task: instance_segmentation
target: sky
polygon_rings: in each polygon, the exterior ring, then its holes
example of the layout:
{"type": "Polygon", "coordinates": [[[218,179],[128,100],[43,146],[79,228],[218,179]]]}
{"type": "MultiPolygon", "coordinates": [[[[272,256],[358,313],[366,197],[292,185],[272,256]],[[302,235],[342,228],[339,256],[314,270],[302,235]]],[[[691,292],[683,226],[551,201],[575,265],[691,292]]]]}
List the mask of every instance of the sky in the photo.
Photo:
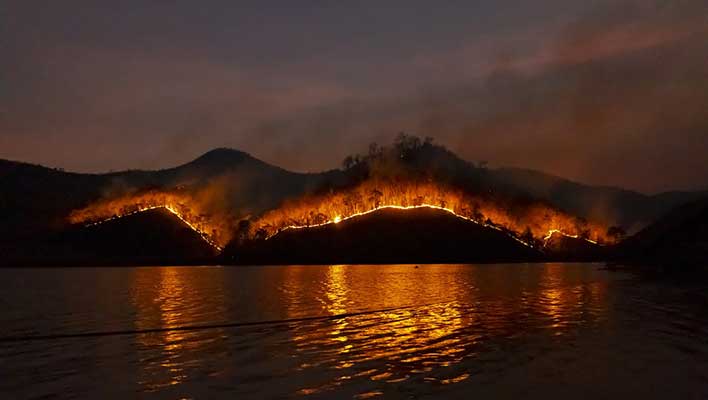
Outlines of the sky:
{"type": "Polygon", "coordinates": [[[509,166],[535,169],[589,184],[618,186],[649,193],[668,190],[708,188],[708,3],[704,0],[609,0],[353,1],[179,1],[66,1],[4,0],[0,6],[0,157],[81,172],[99,172],[132,168],[153,169],[176,166],[218,146],[236,148],[268,162],[295,171],[319,171],[338,167],[347,154],[364,151],[370,142],[389,143],[399,131],[431,137],[469,161],[487,161],[493,167],[509,166]]]}

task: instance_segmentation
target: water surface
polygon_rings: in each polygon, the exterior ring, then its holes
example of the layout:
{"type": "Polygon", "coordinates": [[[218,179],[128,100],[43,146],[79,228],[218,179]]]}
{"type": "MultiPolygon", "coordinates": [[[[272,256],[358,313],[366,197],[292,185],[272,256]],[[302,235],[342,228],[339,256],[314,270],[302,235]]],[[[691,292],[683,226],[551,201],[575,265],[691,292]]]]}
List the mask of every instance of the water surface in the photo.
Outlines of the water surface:
{"type": "Polygon", "coordinates": [[[501,398],[708,398],[708,285],[660,283],[625,273],[607,271],[594,264],[513,264],[505,265],[342,266],[186,267],[11,269],[0,271],[0,337],[24,337],[93,332],[135,331],[127,334],[0,343],[0,398],[367,398],[488,397],[501,398]],[[270,320],[267,324],[242,326],[238,324],[270,320]],[[178,330],[198,325],[203,329],[178,330]],[[159,327],[159,332],[138,333],[159,327]]]}

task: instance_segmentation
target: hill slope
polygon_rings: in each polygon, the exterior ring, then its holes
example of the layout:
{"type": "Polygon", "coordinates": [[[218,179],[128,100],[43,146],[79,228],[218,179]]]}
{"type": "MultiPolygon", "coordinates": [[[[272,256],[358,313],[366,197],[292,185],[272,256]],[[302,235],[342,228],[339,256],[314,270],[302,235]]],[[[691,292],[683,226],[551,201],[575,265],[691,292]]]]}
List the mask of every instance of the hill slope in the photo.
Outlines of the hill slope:
{"type": "Polygon", "coordinates": [[[421,263],[530,261],[542,259],[541,253],[520,243],[502,232],[467,221],[440,210],[422,208],[413,210],[383,209],[339,223],[310,228],[285,230],[267,240],[251,241],[239,245],[234,243],[224,250],[224,262],[240,264],[290,264],[294,263],[311,264],[338,263],[421,263]]]}
{"type": "Polygon", "coordinates": [[[24,241],[0,247],[4,255],[1,266],[43,265],[70,266],[85,265],[89,266],[112,265],[150,265],[212,263],[217,253],[216,249],[202,239],[200,235],[191,229],[172,214],[164,209],[154,209],[90,227],[74,227],[68,230],[39,237],[32,241],[24,241]]]}
{"type": "Polygon", "coordinates": [[[67,228],[67,217],[72,210],[83,207],[96,200],[147,189],[169,190],[179,187],[192,193],[197,193],[220,206],[239,210],[242,215],[259,212],[277,205],[286,197],[300,194],[327,178],[331,174],[302,174],[290,172],[263,162],[237,150],[217,149],[179,167],[156,171],[128,171],[105,174],[86,174],[70,173],[44,167],[16,162],[0,160],[0,184],[3,189],[0,193],[0,242],[24,238],[30,239],[37,234],[60,231],[67,228]]]}
{"type": "Polygon", "coordinates": [[[620,261],[644,264],[685,265],[708,267],[708,198],[680,206],[670,212],[656,222],[620,244],[615,248],[615,257],[620,261]]]}
{"type": "Polygon", "coordinates": [[[489,179],[501,190],[525,194],[545,200],[567,212],[591,220],[603,222],[610,226],[614,225],[623,227],[630,232],[636,232],[679,205],[695,200],[708,195],[708,191],[684,192],[679,191],[648,195],[620,188],[586,185],[536,171],[514,168],[503,168],[489,171],[489,179]]]}
{"type": "MultiPolygon", "coordinates": [[[[253,217],[279,206],[287,200],[313,193],[333,192],[372,173],[385,174],[416,174],[473,192],[489,193],[491,197],[539,199],[563,211],[591,220],[638,229],[675,206],[698,197],[703,192],[673,192],[652,196],[619,189],[589,186],[529,170],[509,169],[490,170],[461,159],[443,147],[427,143],[410,146],[396,142],[387,149],[399,165],[390,165],[390,157],[368,164],[353,159],[351,168],[308,174],[291,172],[259,160],[243,152],[229,149],[215,149],[184,165],[157,171],[127,171],[105,174],[77,174],[17,162],[0,160],[0,245],[6,248],[25,242],[35,242],[38,237],[49,237],[73,229],[67,219],[71,212],[103,199],[110,199],[126,195],[132,200],[133,194],[142,191],[176,191],[197,198],[204,212],[229,216],[221,220],[235,223],[242,219],[253,217]]],[[[373,155],[382,155],[381,147],[373,148],[373,155]]],[[[407,137],[410,145],[416,138],[407,137]]]]}

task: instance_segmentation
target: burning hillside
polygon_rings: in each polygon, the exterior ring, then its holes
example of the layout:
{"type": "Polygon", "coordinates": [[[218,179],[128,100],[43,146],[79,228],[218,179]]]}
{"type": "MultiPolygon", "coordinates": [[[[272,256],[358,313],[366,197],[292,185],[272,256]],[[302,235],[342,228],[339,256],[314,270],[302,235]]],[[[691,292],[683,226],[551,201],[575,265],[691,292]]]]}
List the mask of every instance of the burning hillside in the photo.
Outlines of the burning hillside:
{"type": "Polygon", "coordinates": [[[370,179],[351,189],[318,196],[312,196],[288,202],[278,209],[269,211],[252,223],[249,230],[249,237],[257,239],[267,239],[284,230],[291,229],[300,229],[331,224],[364,215],[380,209],[390,208],[403,209],[432,208],[446,211],[458,217],[487,227],[505,231],[515,238],[530,246],[539,247],[543,245],[545,238],[556,232],[569,236],[586,239],[595,243],[607,243],[606,228],[566,214],[540,203],[522,204],[476,195],[472,195],[431,182],[397,182],[381,179],[370,179]]]}
{"type": "Polygon", "coordinates": [[[442,209],[422,206],[410,208],[383,207],[376,210],[334,223],[316,226],[298,230],[292,229],[285,230],[267,240],[257,240],[233,243],[226,247],[222,255],[224,262],[243,264],[286,264],[377,263],[443,263],[539,261],[549,256],[539,249],[530,247],[499,229],[493,229],[470,222],[442,209]]]}
{"type": "MultiPolygon", "coordinates": [[[[554,233],[602,244],[610,242],[604,227],[566,214],[541,203],[519,203],[512,201],[470,194],[431,182],[395,181],[384,179],[369,179],[354,187],[317,195],[310,195],[288,201],[278,208],[267,212],[247,224],[248,229],[240,233],[250,240],[267,239],[285,230],[312,228],[355,218],[383,209],[397,209],[401,210],[425,208],[441,210],[460,218],[488,228],[499,230],[527,246],[541,248],[554,233]]],[[[216,214],[187,193],[157,191],[153,190],[99,201],[71,213],[69,220],[75,224],[96,225],[138,213],[159,208],[168,210],[215,248],[221,249],[232,239],[233,233],[240,227],[230,215],[216,214]]]]}
{"type": "MultiPolygon", "coordinates": [[[[528,247],[543,248],[554,234],[583,240],[596,244],[614,243],[617,239],[608,235],[607,227],[570,215],[544,202],[496,191],[485,179],[485,168],[463,161],[444,148],[414,137],[403,135],[390,147],[371,146],[367,155],[348,157],[336,180],[324,180],[305,194],[292,195],[273,203],[280,206],[257,212],[255,217],[239,220],[235,216],[244,214],[240,206],[223,201],[216,205],[200,198],[199,194],[184,189],[166,190],[146,190],[99,201],[71,213],[69,221],[76,224],[97,224],[152,209],[163,208],[170,211],[215,248],[223,249],[237,233],[239,241],[268,240],[282,231],[318,227],[360,217],[384,209],[408,210],[426,208],[444,211],[466,221],[501,232],[528,247]]],[[[239,182],[222,180],[205,185],[215,187],[238,186],[239,182]]]]}
{"type": "Polygon", "coordinates": [[[196,232],[207,242],[220,251],[231,239],[232,225],[231,219],[227,216],[216,217],[204,210],[204,206],[190,195],[186,193],[150,190],[142,193],[125,195],[115,198],[97,201],[84,208],[73,211],[69,217],[69,221],[73,224],[95,225],[143,212],[160,208],[164,208],[180,219],[183,223],[196,232]]]}

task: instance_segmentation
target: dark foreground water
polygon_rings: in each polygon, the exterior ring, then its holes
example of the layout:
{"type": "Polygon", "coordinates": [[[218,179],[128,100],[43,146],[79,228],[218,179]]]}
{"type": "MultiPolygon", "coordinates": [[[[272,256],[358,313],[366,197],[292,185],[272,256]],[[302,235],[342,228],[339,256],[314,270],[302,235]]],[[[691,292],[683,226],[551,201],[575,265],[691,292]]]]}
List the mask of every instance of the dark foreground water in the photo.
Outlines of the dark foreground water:
{"type": "Polygon", "coordinates": [[[6,338],[91,332],[134,331],[102,336],[0,342],[0,398],[164,398],[168,399],[257,398],[460,398],[615,398],[708,399],[708,284],[660,283],[625,273],[605,271],[593,264],[519,264],[507,265],[344,266],[109,268],[0,270],[0,336],[6,338]],[[251,326],[221,326],[248,322],[292,320],[251,326]],[[183,331],[170,328],[201,325],[203,329],[183,331]],[[293,321],[302,318],[333,315],[344,317],[293,321]],[[134,333],[155,328],[165,329],[150,333],[134,333]]]}

